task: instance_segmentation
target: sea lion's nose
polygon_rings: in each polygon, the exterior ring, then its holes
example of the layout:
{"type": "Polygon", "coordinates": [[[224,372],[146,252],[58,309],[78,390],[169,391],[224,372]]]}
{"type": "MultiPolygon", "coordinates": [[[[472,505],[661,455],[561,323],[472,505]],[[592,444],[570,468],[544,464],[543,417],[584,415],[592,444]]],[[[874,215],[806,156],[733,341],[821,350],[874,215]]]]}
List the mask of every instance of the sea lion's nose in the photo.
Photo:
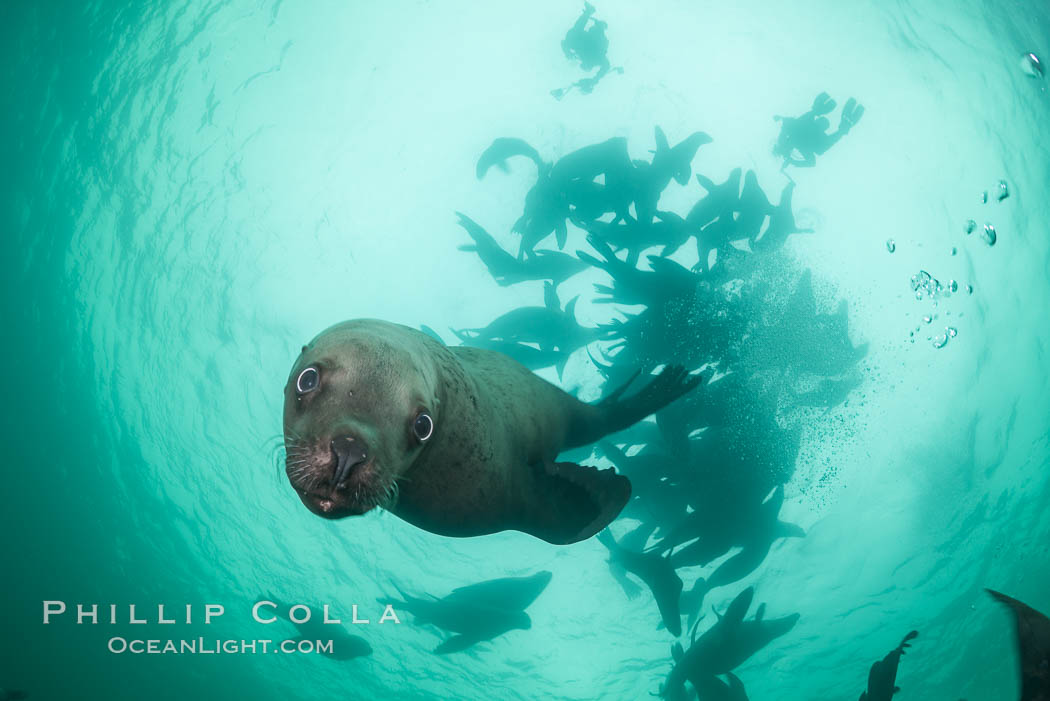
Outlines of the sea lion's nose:
{"type": "Polygon", "coordinates": [[[332,440],[330,446],[337,459],[337,463],[332,484],[333,492],[350,474],[353,469],[367,460],[367,449],[363,441],[347,436],[341,436],[332,440]]]}

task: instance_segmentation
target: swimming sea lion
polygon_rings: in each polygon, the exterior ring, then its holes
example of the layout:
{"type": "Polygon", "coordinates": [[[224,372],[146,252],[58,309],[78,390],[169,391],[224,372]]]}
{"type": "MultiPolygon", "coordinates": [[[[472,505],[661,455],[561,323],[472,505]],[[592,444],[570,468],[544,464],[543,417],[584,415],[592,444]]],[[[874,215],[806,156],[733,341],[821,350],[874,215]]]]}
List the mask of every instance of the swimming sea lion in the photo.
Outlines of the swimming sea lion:
{"type": "Polygon", "coordinates": [[[913,630],[906,635],[897,648],[891,651],[880,661],[876,661],[870,668],[867,689],[861,695],[858,701],[892,701],[892,697],[900,690],[896,685],[896,678],[901,657],[910,646],[909,642],[919,636],[918,632],[913,630]]]}
{"type": "Polygon", "coordinates": [[[623,398],[629,382],[596,404],[584,404],[501,353],[472,347],[447,347],[421,331],[379,320],[351,320],[329,328],[308,344],[294,364],[285,389],[284,427],[287,477],[306,506],[315,514],[332,519],[361,514],[381,505],[415,526],[440,535],[468,537],[515,529],[559,545],[592,537],[616,517],[630,497],[630,482],[613,471],[555,461],[561,451],[588,444],[639,421],[696,386],[701,381],[679,366],[668,366],[637,394],[623,398]]]}

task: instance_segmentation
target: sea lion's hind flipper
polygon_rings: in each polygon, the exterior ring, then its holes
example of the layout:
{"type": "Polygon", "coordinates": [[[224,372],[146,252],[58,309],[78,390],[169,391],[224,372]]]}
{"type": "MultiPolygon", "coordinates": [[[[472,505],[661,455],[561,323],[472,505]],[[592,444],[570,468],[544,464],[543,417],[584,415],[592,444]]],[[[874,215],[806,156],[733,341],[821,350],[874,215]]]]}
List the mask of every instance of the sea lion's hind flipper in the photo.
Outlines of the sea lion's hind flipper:
{"type": "Polygon", "coordinates": [[[739,678],[735,676],[732,672],[728,672],[726,676],[728,680],[732,698],[741,700],[742,701],[747,701],[747,697],[745,687],[739,678]]]}
{"type": "Polygon", "coordinates": [[[640,391],[626,398],[621,398],[626,386],[615,391],[596,405],[603,415],[602,419],[604,426],[600,427],[600,434],[587,442],[591,442],[604,435],[622,430],[652,414],[693,389],[701,383],[702,378],[698,375],[692,375],[682,366],[668,365],[640,391]]]}
{"type": "Polygon", "coordinates": [[[532,466],[536,484],[536,498],[529,508],[528,521],[518,529],[554,544],[568,544],[584,540],[598,533],[617,517],[630,498],[631,486],[627,478],[617,474],[613,468],[601,470],[594,467],[565,462],[545,462],[532,466]]]}

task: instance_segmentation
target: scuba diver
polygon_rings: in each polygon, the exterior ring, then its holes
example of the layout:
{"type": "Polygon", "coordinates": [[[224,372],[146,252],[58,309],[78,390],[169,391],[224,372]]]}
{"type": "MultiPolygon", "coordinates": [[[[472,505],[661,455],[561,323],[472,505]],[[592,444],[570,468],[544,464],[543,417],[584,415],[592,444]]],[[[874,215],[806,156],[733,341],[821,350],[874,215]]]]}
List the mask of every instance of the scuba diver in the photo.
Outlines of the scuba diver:
{"type": "Polygon", "coordinates": [[[847,133],[861,119],[865,109],[853,97],[848,100],[842,111],[838,131],[827,133],[830,123],[824,116],[834,110],[836,103],[827,93],[822,93],[814,99],[811,110],[796,118],[774,115],[774,120],[782,122],[781,131],[773,150],[773,154],[784,159],[781,172],[789,165],[800,167],[814,167],[817,155],[822,155],[847,133]]]}
{"type": "Polygon", "coordinates": [[[552,96],[559,100],[575,88],[584,94],[589,94],[603,77],[611,72],[623,73],[623,67],[611,67],[607,54],[609,41],[605,33],[608,23],[593,18],[595,7],[586,1],[583,12],[567,33],[561,44],[563,52],[568,60],[579,60],[582,70],[589,71],[597,67],[598,71],[592,76],[577,81],[564,88],[556,89],[551,91],[552,96]]]}

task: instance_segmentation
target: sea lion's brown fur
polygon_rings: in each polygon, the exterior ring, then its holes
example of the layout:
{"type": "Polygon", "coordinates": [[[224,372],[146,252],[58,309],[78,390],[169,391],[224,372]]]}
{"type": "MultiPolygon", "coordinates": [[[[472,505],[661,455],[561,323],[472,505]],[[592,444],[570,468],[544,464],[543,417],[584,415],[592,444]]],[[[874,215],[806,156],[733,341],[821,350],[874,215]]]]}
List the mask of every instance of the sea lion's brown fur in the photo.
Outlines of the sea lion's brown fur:
{"type": "Polygon", "coordinates": [[[380,505],[420,528],[447,536],[476,536],[514,528],[553,543],[570,543],[592,536],[617,516],[631,494],[628,480],[612,471],[556,462],[557,454],[627,427],[692,388],[699,382],[680,368],[668,368],[637,394],[622,400],[623,387],[598,404],[586,405],[501,353],[465,347],[449,348],[415,329],[377,320],[352,320],[329,328],[302,350],[286,385],[284,418],[289,477],[304,503],[314,512],[331,519],[363,513],[380,505]],[[331,442],[343,435],[368,448],[368,458],[339,485],[332,484],[336,461],[331,442]],[[301,396],[296,390],[296,378],[308,366],[320,369],[319,388],[301,396]],[[411,425],[420,410],[433,417],[434,434],[423,443],[413,436],[411,425]]]}

